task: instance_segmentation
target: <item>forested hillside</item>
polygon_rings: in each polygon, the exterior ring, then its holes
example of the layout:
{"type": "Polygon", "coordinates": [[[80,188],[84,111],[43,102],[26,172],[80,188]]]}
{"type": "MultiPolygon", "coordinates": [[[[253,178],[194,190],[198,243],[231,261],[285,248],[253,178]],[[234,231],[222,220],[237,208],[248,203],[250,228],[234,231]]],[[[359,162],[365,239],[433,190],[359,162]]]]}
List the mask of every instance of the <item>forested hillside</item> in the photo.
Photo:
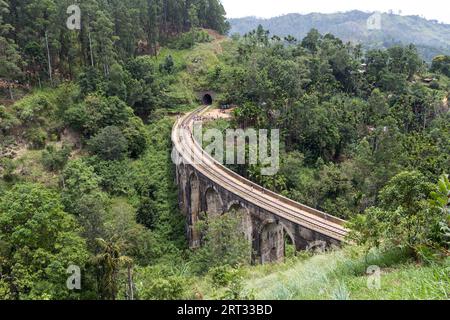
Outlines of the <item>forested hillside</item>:
{"type": "MultiPolygon", "coordinates": [[[[195,91],[203,88],[208,81],[208,72],[218,61],[221,36],[227,29],[222,6],[215,0],[199,1],[82,1],[81,6],[82,30],[69,30],[66,25],[68,1],[1,1],[0,76],[1,80],[0,125],[0,299],[161,299],[193,297],[192,282],[186,273],[188,261],[194,260],[185,240],[184,219],[179,212],[171,155],[170,135],[175,115],[197,105],[195,91]],[[66,284],[71,271],[81,276],[81,288],[70,290],[66,284]]],[[[204,269],[199,262],[195,270],[204,269]]]]}
{"type": "Polygon", "coordinates": [[[160,299],[343,299],[348,298],[449,299],[449,215],[450,123],[449,118],[450,56],[435,56],[430,67],[423,62],[415,45],[368,50],[312,28],[303,39],[274,36],[261,26],[242,37],[226,38],[228,26],[219,0],[104,1],[97,0],[81,1],[82,30],[66,29],[68,1],[36,0],[0,2],[0,299],[22,300],[33,299],[153,300],[160,299]],[[205,127],[228,128],[281,129],[281,169],[275,176],[263,176],[259,165],[232,166],[235,171],[265,187],[300,202],[348,220],[351,241],[340,250],[319,254],[309,251],[296,253],[292,245],[286,242],[286,260],[274,265],[254,266],[250,244],[240,230],[239,213],[204,219],[197,225],[202,247],[190,250],[186,235],[186,218],[180,213],[172,159],[171,130],[176,117],[199,106],[197,91],[215,90],[214,106],[234,106],[230,119],[209,122],[205,127]],[[382,291],[369,291],[365,285],[366,268],[377,264],[386,276],[382,291]]]}
{"type": "MultiPolygon", "coordinates": [[[[298,201],[347,219],[379,201],[377,194],[390,179],[403,170],[417,170],[431,182],[447,171],[450,165],[449,151],[448,100],[449,79],[440,72],[432,73],[421,60],[414,45],[393,47],[387,50],[373,50],[363,53],[360,46],[353,46],[330,34],[322,35],[315,29],[311,30],[303,40],[286,47],[283,40],[276,36],[272,36],[261,27],[239,39],[233,56],[223,65],[219,66],[214,84],[224,92],[220,100],[224,103],[235,103],[240,106],[235,111],[235,125],[242,127],[282,128],[285,153],[282,157],[285,167],[281,169],[278,176],[266,177],[260,175],[260,168],[238,166],[237,171],[278,192],[286,193],[298,201]]],[[[433,68],[439,68],[438,57],[433,68]]]]}
{"type": "MultiPolygon", "coordinates": [[[[220,120],[208,125],[223,130],[231,128],[281,129],[282,135],[281,169],[274,177],[262,175],[261,165],[230,166],[233,170],[265,187],[292,199],[349,221],[350,239],[362,246],[381,249],[381,260],[387,259],[386,266],[401,264],[410,259],[433,265],[447,260],[447,266],[436,267],[444,272],[432,281],[444,281],[445,295],[448,295],[448,198],[450,186],[447,175],[450,165],[449,79],[446,75],[447,57],[439,56],[434,59],[431,69],[422,61],[414,45],[392,47],[386,50],[370,50],[363,53],[361,46],[349,44],[330,34],[323,35],[313,28],[300,42],[292,38],[282,39],[261,26],[240,38],[236,37],[232,47],[216,70],[214,80],[217,90],[222,90],[219,104],[238,104],[231,121],[220,120]],[[388,257],[383,255],[397,249],[405,250],[388,257]]],[[[267,277],[274,282],[262,284],[260,288],[282,298],[318,297],[312,292],[304,293],[305,286],[320,286],[319,280],[309,283],[302,273],[310,270],[300,266],[300,274],[293,270],[285,272],[291,275],[281,288],[271,274],[267,277]]],[[[355,271],[345,269],[335,280],[346,279],[348,286],[355,280],[351,276],[361,277],[362,265],[355,271]]],[[[331,262],[330,269],[324,267],[324,274],[343,271],[331,262]]],[[[259,280],[252,277],[250,271],[248,288],[252,288],[259,280]]],[[[360,294],[360,288],[349,294],[356,297],[360,294]]],[[[326,261],[334,257],[322,257],[326,261]]],[[[322,267],[314,264],[308,267],[322,267]]]]}
{"type": "Polygon", "coordinates": [[[169,44],[173,46],[190,47],[198,37],[205,37],[198,34],[193,30],[197,27],[214,29],[221,33],[226,33],[229,27],[224,17],[225,11],[218,0],[194,0],[190,1],[174,0],[133,0],[127,1],[115,0],[111,1],[93,0],[81,1],[79,5],[81,17],[81,30],[75,32],[67,28],[66,21],[70,16],[66,11],[73,1],[13,0],[1,0],[0,5],[0,36],[1,60],[0,79],[11,81],[18,81],[22,85],[41,86],[44,81],[58,83],[66,79],[73,79],[86,67],[93,68],[104,76],[109,76],[115,62],[124,62],[140,54],[155,54],[161,45],[169,44]],[[176,39],[178,35],[192,30],[181,39],[176,39]]]}
{"type": "Polygon", "coordinates": [[[290,35],[298,39],[304,38],[310,29],[314,28],[323,34],[330,33],[347,42],[359,43],[368,49],[388,48],[395,45],[407,45],[414,42],[425,61],[430,62],[433,57],[439,54],[450,54],[450,25],[443,24],[436,21],[427,20],[418,16],[403,16],[385,13],[381,14],[381,30],[368,30],[367,25],[367,20],[373,13],[357,11],[350,12],[329,14],[312,13],[304,15],[298,14],[290,14],[269,19],[260,19],[251,17],[229,20],[231,27],[230,34],[237,33],[242,35],[254,29],[260,24],[272,33],[282,37],[290,35]]]}

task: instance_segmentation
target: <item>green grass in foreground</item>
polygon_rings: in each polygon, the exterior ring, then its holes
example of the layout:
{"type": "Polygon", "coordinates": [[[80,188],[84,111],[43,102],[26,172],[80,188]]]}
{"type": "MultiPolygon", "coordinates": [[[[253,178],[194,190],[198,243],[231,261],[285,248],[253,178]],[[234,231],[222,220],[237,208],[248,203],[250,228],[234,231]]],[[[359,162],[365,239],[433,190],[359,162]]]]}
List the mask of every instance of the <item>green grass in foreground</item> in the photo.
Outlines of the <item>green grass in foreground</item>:
{"type": "Polygon", "coordinates": [[[299,258],[291,259],[282,264],[248,267],[243,270],[244,286],[244,292],[252,294],[256,299],[297,300],[341,300],[345,299],[364,300],[408,300],[437,299],[444,300],[450,298],[450,265],[448,259],[446,264],[424,266],[416,264],[407,258],[405,254],[399,251],[383,254],[373,251],[366,255],[362,254],[360,248],[345,248],[345,249],[325,254],[321,254],[306,258],[299,258]],[[379,266],[381,271],[379,288],[370,289],[376,282],[371,281],[374,277],[369,276],[366,272],[369,266],[379,266]]]}

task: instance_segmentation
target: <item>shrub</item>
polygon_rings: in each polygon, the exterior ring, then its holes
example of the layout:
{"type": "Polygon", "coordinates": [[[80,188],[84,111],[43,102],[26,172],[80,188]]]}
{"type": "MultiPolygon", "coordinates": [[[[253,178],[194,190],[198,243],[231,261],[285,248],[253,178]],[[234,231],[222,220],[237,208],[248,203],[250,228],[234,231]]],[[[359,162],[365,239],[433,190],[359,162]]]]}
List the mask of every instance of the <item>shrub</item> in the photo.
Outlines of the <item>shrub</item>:
{"type": "Polygon", "coordinates": [[[115,126],[110,126],[103,129],[95,136],[88,142],[88,148],[93,154],[98,155],[101,159],[109,161],[118,160],[123,160],[127,153],[128,148],[128,144],[126,139],[119,128],[115,126]]]}
{"type": "Polygon", "coordinates": [[[96,174],[101,178],[99,183],[102,188],[110,194],[119,196],[128,195],[132,194],[133,190],[134,176],[134,171],[130,169],[130,160],[116,161],[104,161],[95,156],[90,158],[86,161],[94,168],[96,174]]]}
{"type": "Polygon", "coordinates": [[[177,300],[182,299],[184,291],[184,287],[185,279],[181,277],[175,276],[167,276],[169,277],[155,279],[149,284],[145,290],[142,290],[142,297],[147,300],[177,300]]]}
{"type": "Polygon", "coordinates": [[[42,153],[42,161],[43,165],[46,170],[53,171],[58,171],[63,169],[67,162],[70,156],[71,152],[71,147],[67,145],[63,145],[63,147],[59,150],[56,149],[55,146],[51,145],[46,147],[46,148],[42,153]]]}
{"type": "Polygon", "coordinates": [[[130,158],[138,158],[145,150],[147,146],[148,139],[148,135],[145,126],[140,118],[136,117],[132,117],[128,122],[126,126],[123,130],[123,134],[127,141],[128,145],[128,150],[130,158]]]}
{"type": "Polygon", "coordinates": [[[440,222],[441,232],[440,236],[437,240],[440,244],[448,248],[450,245],[450,183],[448,175],[444,174],[439,181],[435,191],[431,192],[431,197],[430,204],[437,212],[441,214],[440,222]]]}
{"type": "Polygon", "coordinates": [[[147,228],[152,230],[156,227],[157,219],[158,219],[157,212],[156,204],[153,200],[148,198],[144,198],[141,202],[136,215],[136,221],[141,224],[145,226],[147,228]]]}
{"type": "Polygon", "coordinates": [[[166,268],[157,266],[156,267],[136,268],[135,272],[137,295],[140,300],[179,300],[185,298],[187,294],[187,279],[183,276],[174,274],[166,268]]]}
{"type": "Polygon", "coordinates": [[[99,178],[95,173],[93,167],[88,165],[81,159],[77,159],[68,162],[62,173],[62,181],[64,186],[62,194],[63,202],[67,211],[74,213],[76,205],[81,197],[88,194],[93,194],[100,191],[99,184],[99,178]]]}
{"type": "Polygon", "coordinates": [[[435,81],[434,81],[430,83],[430,88],[435,90],[439,90],[440,89],[440,85],[439,82],[435,81]]]}
{"type": "Polygon", "coordinates": [[[16,165],[12,159],[6,158],[0,158],[0,171],[1,175],[5,181],[10,182],[11,182],[15,179],[15,175],[14,172],[16,168],[16,165]]]}
{"type": "Polygon", "coordinates": [[[82,104],[76,104],[68,108],[64,113],[62,117],[65,125],[73,129],[83,133],[86,129],[88,120],[87,110],[86,105],[81,103],[82,104]]]}
{"type": "Polygon", "coordinates": [[[171,74],[174,72],[174,67],[175,67],[173,59],[174,58],[170,55],[168,55],[165,59],[164,63],[160,65],[160,72],[164,73],[171,74]]]}
{"type": "Polygon", "coordinates": [[[440,72],[444,74],[449,77],[450,77],[450,56],[439,55],[434,58],[432,62],[431,71],[436,72],[440,72]]]}
{"type": "Polygon", "coordinates": [[[206,272],[211,268],[223,265],[228,265],[232,267],[249,264],[251,259],[251,245],[242,232],[240,227],[242,218],[239,214],[234,213],[217,217],[211,218],[206,222],[199,223],[198,228],[203,237],[203,246],[193,253],[193,260],[198,273],[202,273],[206,272]]]}
{"type": "Polygon", "coordinates": [[[56,110],[55,104],[54,106],[49,95],[41,92],[34,94],[30,95],[17,102],[13,107],[14,110],[18,119],[25,123],[29,126],[33,124],[44,124],[48,123],[48,116],[53,114],[56,110]]]}
{"type": "Polygon", "coordinates": [[[26,138],[29,143],[31,148],[36,149],[40,149],[44,148],[47,140],[47,134],[43,129],[37,128],[32,128],[27,131],[25,135],[26,138]]]}
{"type": "Polygon", "coordinates": [[[212,268],[209,272],[212,281],[214,286],[217,288],[219,287],[223,287],[228,285],[234,281],[239,277],[239,270],[237,269],[231,268],[231,267],[227,265],[222,265],[224,266],[220,266],[212,268]]]}
{"type": "Polygon", "coordinates": [[[189,32],[185,33],[184,33],[173,39],[172,40],[168,45],[169,48],[181,50],[184,49],[188,49],[193,47],[196,43],[200,43],[209,42],[211,41],[211,38],[208,33],[202,30],[196,30],[194,29],[189,32]]]}
{"type": "Polygon", "coordinates": [[[2,105],[0,105],[0,133],[7,134],[10,130],[16,126],[20,125],[20,121],[17,118],[7,111],[6,107],[2,105]]]}
{"type": "Polygon", "coordinates": [[[231,268],[231,267],[226,265],[222,266],[216,267],[210,270],[211,279],[213,283],[213,286],[217,289],[220,287],[225,287],[225,290],[221,293],[218,294],[217,298],[221,300],[254,300],[254,295],[252,291],[248,292],[244,290],[243,278],[240,269],[231,268]]]}
{"type": "Polygon", "coordinates": [[[78,104],[71,107],[64,113],[63,117],[66,124],[88,136],[94,135],[99,132],[100,129],[109,126],[115,126],[122,127],[126,125],[128,121],[133,115],[133,110],[117,97],[105,97],[98,93],[96,94],[92,94],[86,97],[83,103],[78,104]]]}

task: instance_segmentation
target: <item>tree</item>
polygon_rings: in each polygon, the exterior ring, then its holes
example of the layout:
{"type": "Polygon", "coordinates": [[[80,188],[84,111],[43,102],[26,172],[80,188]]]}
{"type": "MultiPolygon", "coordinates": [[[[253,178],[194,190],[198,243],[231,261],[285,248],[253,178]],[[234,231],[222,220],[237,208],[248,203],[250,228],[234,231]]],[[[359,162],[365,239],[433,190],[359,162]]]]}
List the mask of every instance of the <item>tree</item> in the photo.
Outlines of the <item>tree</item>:
{"type": "Polygon", "coordinates": [[[302,41],[301,46],[304,48],[308,49],[311,53],[315,54],[318,51],[322,37],[322,36],[318,31],[317,29],[311,29],[306,36],[302,41]]]}
{"type": "Polygon", "coordinates": [[[126,101],[127,97],[126,76],[127,76],[121,65],[117,63],[112,65],[108,78],[107,93],[110,96],[118,96],[121,100],[126,101]]]}
{"type": "Polygon", "coordinates": [[[147,53],[156,54],[159,47],[166,44],[182,33],[189,33],[199,27],[213,29],[225,35],[230,27],[225,17],[225,10],[219,0],[157,0],[153,1],[137,0],[126,2],[118,0],[105,1],[95,0],[86,0],[79,3],[81,11],[81,30],[75,31],[66,29],[67,9],[72,3],[68,0],[33,0],[25,1],[7,0],[0,3],[0,63],[0,74],[7,76],[9,80],[18,80],[23,75],[19,72],[22,66],[31,83],[42,85],[42,78],[50,76],[55,79],[73,78],[80,68],[87,66],[97,69],[104,77],[108,77],[115,63],[133,58],[139,53],[147,53]],[[20,53],[16,46],[21,48],[20,53]]]}
{"type": "Polygon", "coordinates": [[[119,128],[114,126],[110,126],[103,129],[88,142],[88,146],[90,150],[93,154],[98,155],[101,159],[109,161],[119,160],[123,160],[125,158],[128,148],[127,140],[126,139],[119,128]]]}
{"type": "Polygon", "coordinates": [[[450,77],[450,56],[440,55],[433,58],[431,69],[432,72],[440,72],[448,77],[450,77]]]}
{"type": "Polygon", "coordinates": [[[240,226],[243,218],[237,212],[232,212],[222,216],[211,218],[206,223],[204,222],[196,226],[200,233],[204,235],[203,240],[203,246],[194,253],[193,259],[199,272],[207,272],[209,268],[216,267],[222,265],[236,266],[250,263],[251,255],[251,245],[244,235],[240,226]]]}
{"type": "Polygon", "coordinates": [[[94,257],[94,263],[98,268],[98,278],[99,282],[98,284],[99,298],[105,300],[116,300],[118,292],[119,270],[124,266],[131,267],[133,263],[131,258],[121,255],[121,243],[115,242],[114,240],[108,241],[101,239],[96,239],[102,251],[94,257]]]}
{"type": "Polygon", "coordinates": [[[95,172],[100,177],[99,186],[106,192],[115,196],[131,196],[134,192],[134,181],[136,174],[132,167],[132,162],[128,159],[121,161],[109,161],[101,160],[98,156],[94,156],[87,159],[87,163],[94,168],[95,172]]]}
{"type": "Polygon", "coordinates": [[[225,13],[226,13],[222,4],[219,0],[197,0],[193,3],[197,9],[198,14],[198,18],[200,26],[204,28],[208,28],[216,30],[222,34],[226,34],[230,28],[230,24],[225,17],[225,13]]]}
{"type": "Polygon", "coordinates": [[[100,86],[102,79],[96,68],[90,67],[86,67],[78,76],[78,83],[80,87],[82,95],[85,96],[89,95],[91,93],[95,92],[100,86]]]}
{"type": "Polygon", "coordinates": [[[122,132],[124,136],[127,141],[129,157],[137,159],[141,155],[142,155],[147,147],[148,143],[148,134],[144,124],[140,118],[136,117],[132,117],[128,122],[122,132]]]}
{"type": "Polygon", "coordinates": [[[9,33],[14,30],[13,26],[9,24],[4,22],[3,16],[10,14],[9,7],[8,3],[2,0],[0,0],[0,76],[5,77],[10,81],[9,88],[10,96],[11,100],[14,99],[12,88],[12,84],[13,80],[17,80],[21,74],[20,63],[21,65],[21,58],[17,50],[16,44],[10,38],[4,37],[9,33]]]}
{"type": "Polygon", "coordinates": [[[378,89],[374,89],[371,94],[367,102],[368,102],[367,109],[365,113],[365,123],[369,125],[376,125],[380,124],[380,121],[384,119],[389,113],[389,109],[387,103],[385,95],[378,89]]]}
{"type": "Polygon", "coordinates": [[[106,213],[109,208],[109,200],[105,193],[97,191],[91,193],[79,195],[75,202],[71,203],[71,213],[77,217],[79,224],[83,227],[82,235],[86,240],[90,252],[98,252],[99,248],[96,238],[104,237],[106,233],[104,224],[106,213]]]}
{"type": "Polygon", "coordinates": [[[83,103],[74,105],[67,109],[64,114],[64,119],[67,124],[76,129],[82,132],[85,136],[89,137],[96,134],[103,128],[110,126],[114,126],[123,127],[133,115],[133,110],[124,102],[115,96],[111,97],[105,97],[99,94],[87,95],[83,103]]]}
{"type": "Polygon", "coordinates": [[[156,228],[157,218],[158,218],[155,201],[151,199],[147,198],[144,198],[141,202],[136,215],[136,221],[152,231],[156,228]]]}
{"type": "Polygon", "coordinates": [[[116,58],[114,47],[115,41],[119,39],[114,34],[114,24],[111,20],[109,16],[103,11],[97,11],[95,15],[95,19],[92,23],[92,45],[94,53],[94,58],[98,63],[101,67],[105,77],[109,75],[110,69],[116,58]]]}
{"type": "Polygon", "coordinates": [[[174,63],[173,59],[171,55],[167,55],[164,62],[160,67],[160,69],[164,72],[168,74],[172,74],[174,70],[174,63]]]}
{"type": "Polygon", "coordinates": [[[450,183],[448,175],[444,174],[440,179],[436,188],[436,190],[431,193],[431,197],[430,202],[431,206],[437,210],[441,213],[441,221],[440,223],[442,234],[441,233],[442,238],[437,240],[439,241],[447,246],[447,250],[450,246],[450,183]]]}
{"type": "Polygon", "coordinates": [[[421,173],[413,171],[414,172],[402,172],[390,180],[389,183],[379,192],[380,206],[369,208],[364,215],[360,215],[350,221],[349,225],[352,230],[351,237],[361,243],[367,243],[372,245],[388,247],[405,247],[413,250],[417,250],[423,245],[429,245],[435,231],[441,220],[442,214],[434,210],[430,210],[428,199],[433,188],[432,184],[428,183],[421,173]]]}
{"type": "Polygon", "coordinates": [[[85,241],[79,235],[80,229],[74,218],[65,212],[58,194],[41,186],[33,184],[18,184],[0,198],[0,241],[1,247],[0,254],[1,268],[0,266],[1,281],[8,284],[8,295],[15,299],[71,299],[79,297],[79,293],[68,291],[66,287],[66,280],[68,276],[65,270],[71,265],[76,265],[83,269],[87,262],[88,254],[85,241]]]}
{"type": "Polygon", "coordinates": [[[49,145],[42,153],[42,162],[45,168],[50,171],[58,171],[63,169],[67,162],[70,156],[71,152],[71,147],[67,145],[63,145],[60,150],[56,150],[55,146],[49,145]]]}
{"type": "Polygon", "coordinates": [[[75,209],[77,202],[82,196],[99,192],[99,178],[95,173],[94,168],[88,165],[80,159],[69,161],[62,173],[62,185],[63,189],[62,194],[63,203],[67,211],[74,213],[77,211],[75,209]]]}
{"type": "Polygon", "coordinates": [[[139,265],[147,265],[154,262],[161,249],[167,254],[168,247],[166,242],[158,243],[158,237],[160,237],[160,233],[154,229],[150,231],[143,225],[138,222],[136,209],[125,200],[126,199],[115,199],[111,200],[111,204],[104,216],[104,239],[111,239],[121,244],[121,253],[131,258],[139,265]]]}

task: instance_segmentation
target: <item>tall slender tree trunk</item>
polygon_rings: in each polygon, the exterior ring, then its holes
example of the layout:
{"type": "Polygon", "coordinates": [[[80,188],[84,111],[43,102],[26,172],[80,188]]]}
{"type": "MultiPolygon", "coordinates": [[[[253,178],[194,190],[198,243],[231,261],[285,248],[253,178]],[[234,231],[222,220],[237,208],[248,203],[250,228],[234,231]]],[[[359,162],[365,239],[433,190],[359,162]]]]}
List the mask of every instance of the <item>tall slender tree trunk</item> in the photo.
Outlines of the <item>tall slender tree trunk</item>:
{"type": "Polygon", "coordinates": [[[134,300],[134,285],[133,280],[132,269],[131,265],[128,265],[127,271],[128,273],[128,299],[130,300],[134,300]]]}
{"type": "Polygon", "coordinates": [[[94,62],[93,53],[92,42],[90,30],[88,34],[89,41],[90,53],[91,67],[94,67],[94,62]]]}
{"type": "Polygon", "coordinates": [[[51,84],[53,84],[52,69],[51,62],[51,58],[49,48],[48,36],[48,32],[46,30],[45,34],[46,48],[47,51],[48,67],[49,76],[51,84]]]}

